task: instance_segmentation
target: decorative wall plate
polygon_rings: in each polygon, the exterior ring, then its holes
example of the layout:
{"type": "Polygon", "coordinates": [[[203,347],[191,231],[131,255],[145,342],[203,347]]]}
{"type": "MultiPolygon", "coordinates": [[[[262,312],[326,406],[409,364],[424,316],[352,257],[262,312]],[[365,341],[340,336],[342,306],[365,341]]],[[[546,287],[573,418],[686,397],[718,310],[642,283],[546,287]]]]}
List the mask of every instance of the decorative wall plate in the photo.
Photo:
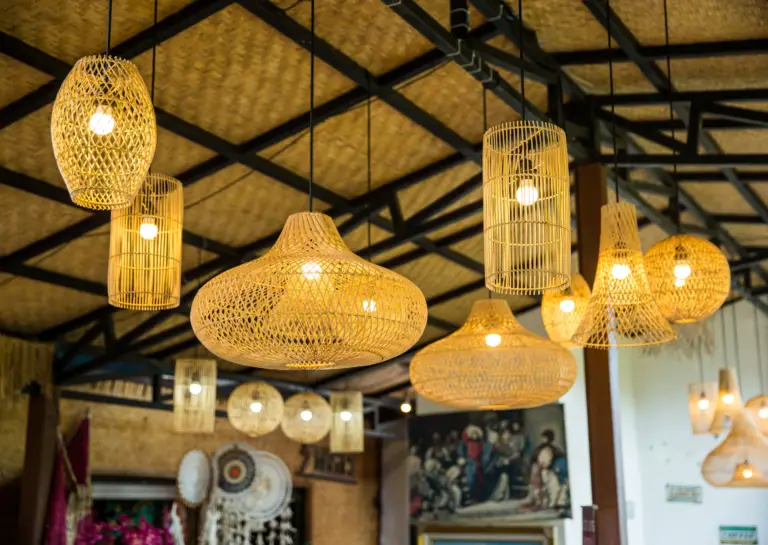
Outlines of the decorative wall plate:
{"type": "Polygon", "coordinates": [[[177,478],[177,488],[181,500],[187,507],[199,507],[207,498],[211,480],[211,469],[210,460],[207,454],[200,450],[191,450],[185,454],[180,463],[177,478]]]}

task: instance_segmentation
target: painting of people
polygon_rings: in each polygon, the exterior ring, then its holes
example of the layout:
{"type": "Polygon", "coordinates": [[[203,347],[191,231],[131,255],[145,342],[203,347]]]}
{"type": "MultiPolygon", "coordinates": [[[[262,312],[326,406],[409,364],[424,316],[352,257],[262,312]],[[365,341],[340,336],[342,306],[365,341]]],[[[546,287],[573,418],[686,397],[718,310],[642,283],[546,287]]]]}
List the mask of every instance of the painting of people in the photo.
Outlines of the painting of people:
{"type": "Polygon", "coordinates": [[[408,465],[411,519],[414,523],[444,521],[453,524],[504,524],[515,522],[570,517],[571,512],[563,406],[558,403],[532,409],[446,413],[414,417],[409,420],[409,448],[408,465]]]}

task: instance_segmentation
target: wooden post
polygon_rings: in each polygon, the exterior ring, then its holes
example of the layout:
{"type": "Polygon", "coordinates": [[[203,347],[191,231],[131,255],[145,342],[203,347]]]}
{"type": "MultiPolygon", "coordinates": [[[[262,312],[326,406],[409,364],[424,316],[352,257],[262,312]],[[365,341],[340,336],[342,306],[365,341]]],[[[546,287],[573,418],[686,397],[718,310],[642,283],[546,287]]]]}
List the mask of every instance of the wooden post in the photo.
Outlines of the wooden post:
{"type": "MultiPolygon", "coordinates": [[[[589,435],[590,460],[593,504],[597,505],[596,520],[596,545],[626,545],[626,534],[623,513],[624,506],[621,467],[618,403],[618,372],[615,350],[584,349],[584,359],[589,435]]],[[[606,172],[600,164],[577,165],[575,174],[576,188],[578,251],[580,272],[589,285],[593,287],[598,261],[601,218],[601,208],[607,201],[606,172]]]]}

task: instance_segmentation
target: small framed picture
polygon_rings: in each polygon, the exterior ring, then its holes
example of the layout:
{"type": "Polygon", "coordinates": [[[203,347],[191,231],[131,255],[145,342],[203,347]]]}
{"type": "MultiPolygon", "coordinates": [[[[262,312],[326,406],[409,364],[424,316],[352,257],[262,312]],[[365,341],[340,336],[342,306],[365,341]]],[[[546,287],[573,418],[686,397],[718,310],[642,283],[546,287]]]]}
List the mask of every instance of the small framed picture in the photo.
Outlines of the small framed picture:
{"type": "Polygon", "coordinates": [[[501,534],[471,533],[435,533],[429,532],[422,535],[420,541],[421,545],[554,545],[553,541],[549,538],[539,533],[527,533],[513,534],[509,533],[501,534]]]}

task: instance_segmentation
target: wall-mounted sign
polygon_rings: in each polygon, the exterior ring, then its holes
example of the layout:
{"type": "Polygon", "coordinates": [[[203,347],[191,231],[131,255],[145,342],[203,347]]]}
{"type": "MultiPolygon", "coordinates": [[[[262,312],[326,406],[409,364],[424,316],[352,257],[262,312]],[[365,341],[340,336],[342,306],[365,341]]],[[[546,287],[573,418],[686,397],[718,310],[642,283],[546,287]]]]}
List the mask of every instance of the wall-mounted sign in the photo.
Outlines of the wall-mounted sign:
{"type": "Polygon", "coordinates": [[[720,545],[758,545],[757,530],[757,526],[719,526],[720,536],[720,545]]]}
{"type": "Polygon", "coordinates": [[[596,514],[597,506],[582,506],[582,518],[583,540],[583,545],[596,545],[596,514]]]}
{"type": "Polygon", "coordinates": [[[327,480],[349,484],[357,484],[354,455],[348,454],[339,454],[331,453],[328,448],[312,445],[304,445],[300,448],[303,459],[298,475],[306,477],[327,480]]]}
{"type": "Polygon", "coordinates": [[[668,502],[685,503],[693,503],[698,504],[702,503],[702,486],[667,484],[666,487],[666,498],[668,502]]]}

